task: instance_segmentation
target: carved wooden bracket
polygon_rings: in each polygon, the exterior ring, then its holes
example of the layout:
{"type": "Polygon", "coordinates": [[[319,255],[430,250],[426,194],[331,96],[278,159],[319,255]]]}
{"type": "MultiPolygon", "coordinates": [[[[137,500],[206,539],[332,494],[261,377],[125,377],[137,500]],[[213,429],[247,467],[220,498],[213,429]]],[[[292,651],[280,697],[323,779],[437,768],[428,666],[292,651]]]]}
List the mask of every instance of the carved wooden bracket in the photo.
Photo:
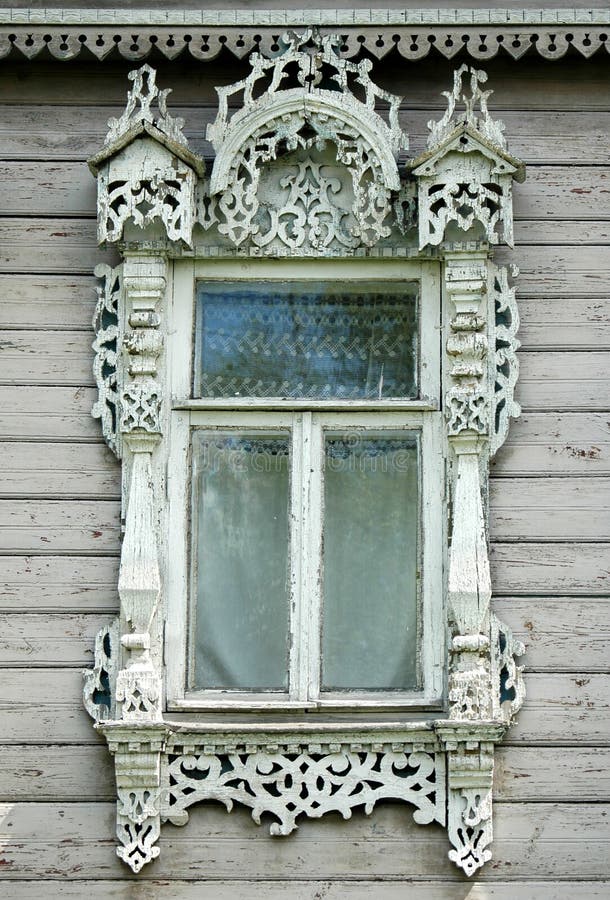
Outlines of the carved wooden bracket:
{"type": "Polygon", "coordinates": [[[112,449],[123,458],[125,527],[119,576],[120,616],[97,637],[95,666],[85,677],[84,702],[116,758],[118,855],[136,872],[157,856],[161,820],[185,824],[191,803],[211,799],[250,806],[255,821],[270,814],[272,835],[288,835],[299,816],[317,817],[334,810],[347,818],[361,806],[368,814],[381,799],[401,800],[415,806],[414,820],[446,826],[452,847],[449,857],[470,876],[491,857],[493,751],[524,699],[522,674],[514,659],[524,648],[492,614],[486,503],[489,458],[505,440],[510,418],[520,414],[513,395],[517,377],[518,313],[507,271],[494,266],[487,242],[512,241],[511,179],[523,176],[523,165],[507,153],[502,125],[489,116],[483,72],[458,68],[444,117],[430,125],[430,149],[401,175],[398,154],[409,144],[397,121],[400,99],[376,87],[369,77],[370,62],[353,63],[341,58],[339,38],[308,30],[303,35],[287,34],[271,58],[254,53],[248,78],[219,90],[219,113],[208,134],[217,152],[209,183],[203,179],[203,163],[187,148],[181,121],[171,118],[150,66],[131,73],[132,88],[124,115],[111,121],[106,146],[90,163],[98,179],[99,240],[120,243],[123,266],[95,270],[102,280],[95,317],[94,370],[99,396],[93,410],[112,449]],[[162,562],[167,556],[165,469],[169,436],[168,356],[166,346],[172,259],[287,254],[294,257],[411,256],[435,262],[442,282],[445,326],[442,367],[444,435],[450,489],[446,602],[449,645],[445,707],[424,721],[374,721],[353,711],[356,724],[345,726],[324,720],[306,729],[297,720],[235,725],[194,718],[187,728],[172,721],[164,705],[163,629],[165,612],[162,562]],[[239,94],[244,99],[239,110],[230,110],[229,99],[239,94]],[[385,116],[375,110],[378,99],[389,107],[385,116]],[[468,74],[470,93],[462,88],[468,74]]]}

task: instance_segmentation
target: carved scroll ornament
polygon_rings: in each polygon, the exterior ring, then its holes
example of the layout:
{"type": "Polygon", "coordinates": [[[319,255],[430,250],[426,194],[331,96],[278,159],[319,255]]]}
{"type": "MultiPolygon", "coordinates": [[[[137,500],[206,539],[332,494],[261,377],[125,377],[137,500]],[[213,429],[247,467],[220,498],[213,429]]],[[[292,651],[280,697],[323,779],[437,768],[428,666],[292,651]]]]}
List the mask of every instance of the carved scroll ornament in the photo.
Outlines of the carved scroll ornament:
{"type": "Polygon", "coordinates": [[[93,410],[112,449],[123,458],[125,527],[118,584],[121,616],[97,638],[95,667],[85,675],[84,703],[114,755],[117,780],[117,832],[120,858],[136,872],[156,858],[162,820],[185,824],[191,804],[208,799],[250,807],[255,821],[270,816],[272,835],[288,835],[300,819],[337,811],[346,818],[387,798],[414,805],[416,822],[445,825],[451,844],[450,859],[470,876],[491,858],[493,753],[524,698],[520,643],[492,613],[485,499],[488,461],[505,440],[510,418],[520,414],[515,398],[518,313],[507,271],[492,264],[486,242],[512,238],[511,180],[522,175],[522,164],[508,155],[502,126],[490,117],[484,72],[459,68],[444,116],[430,127],[430,147],[401,181],[397,160],[408,140],[398,125],[399,98],[377,88],[368,75],[372,64],[342,59],[340,39],[308,30],[302,35],[287,34],[271,59],[254,53],[247,78],[219,90],[219,114],[207,133],[217,152],[210,181],[203,181],[203,166],[186,145],[180,120],[173,119],[148,65],[130,75],[133,84],[124,114],[111,122],[106,146],[90,163],[99,180],[99,241],[121,241],[122,266],[95,270],[102,280],[96,312],[95,375],[99,396],[93,410]],[[305,736],[297,723],[242,726],[197,722],[191,730],[171,722],[164,707],[162,556],[167,556],[165,472],[170,404],[165,339],[169,329],[170,260],[191,254],[208,255],[411,255],[436,262],[443,285],[443,382],[444,442],[451,492],[446,604],[449,647],[446,706],[423,722],[395,721],[385,726],[365,718],[350,730],[326,721],[305,736]],[[241,94],[242,106],[234,111],[228,102],[241,94]],[[375,108],[380,100],[388,107],[384,117],[375,108]],[[413,225],[419,231],[419,249],[413,243],[413,225]]]}

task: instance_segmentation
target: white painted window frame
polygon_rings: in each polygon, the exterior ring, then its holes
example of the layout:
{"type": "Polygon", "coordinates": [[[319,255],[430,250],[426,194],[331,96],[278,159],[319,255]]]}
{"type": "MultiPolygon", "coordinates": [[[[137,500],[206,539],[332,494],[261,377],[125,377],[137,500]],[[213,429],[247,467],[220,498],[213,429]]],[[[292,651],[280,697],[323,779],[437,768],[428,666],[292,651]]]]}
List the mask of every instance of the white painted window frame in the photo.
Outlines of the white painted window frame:
{"type": "Polygon", "coordinates": [[[165,637],[166,699],[168,711],[345,708],[355,710],[440,708],[443,701],[446,665],[446,618],[443,605],[445,569],[444,463],[446,452],[440,400],[441,376],[440,345],[441,284],[439,262],[415,260],[231,260],[190,259],[174,261],[169,316],[173,324],[167,339],[169,390],[171,401],[167,463],[167,554],[165,575],[167,606],[165,637]],[[296,583],[291,605],[290,692],[188,691],[187,686],[191,580],[189,561],[190,544],[191,434],[194,428],[227,429],[242,427],[293,430],[293,508],[307,509],[304,519],[291,533],[291,564],[296,583]],[[418,366],[419,400],[286,400],[278,398],[192,398],[194,336],[197,282],[292,281],[385,282],[417,281],[418,285],[418,366]],[[405,692],[320,692],[318,681],[320,656],[318,627],[321,601],[319,582],[322,479],[320,442],[325,429],[345,427],[417,431],[420,436],[420,487],[421,583],[418,610],[421,689],[405,692]],[[298,499],[295,492],[309,495],[309,500],[298,499]],[[309,459],[298,458],[305,451],[309,459]]]}

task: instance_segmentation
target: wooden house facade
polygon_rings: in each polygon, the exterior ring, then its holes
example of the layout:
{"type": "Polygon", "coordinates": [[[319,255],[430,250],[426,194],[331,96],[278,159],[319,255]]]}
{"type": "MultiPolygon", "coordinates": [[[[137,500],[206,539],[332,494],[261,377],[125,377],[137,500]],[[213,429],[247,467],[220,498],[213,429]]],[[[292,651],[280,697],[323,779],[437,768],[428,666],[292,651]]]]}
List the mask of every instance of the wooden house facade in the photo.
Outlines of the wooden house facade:
{"type": "MultiPolygon", "coordinates": [[[[0,11],[0,570],[0,895],[16,900],[37,898],[238,897],[302,900],[419,897],[423,900],[545,900],[607,897],[610,886],[610,672],[608,601],[610,594],[610,235],[610,13],[562,3],[540,9],[459,3],[454,10],[353,2],[309,11],[256,1],[197,9],[172,1],[164,9],[26,5],[0,11]],[[484,714],[465,712],[494,746],[492,852],[471,871],[456,867],[446,829],[438,819],[422,828],[407,805],[389,799],[371,809],[301,818],[294,834],[271,837],[239,801],[229,816],[219,801],[193,805],[187,825],[163,824],[154,853],[137,866],[115,852],[117,819],[116,746],[101,715],[96,733],[83,702],[83,670],[94,670],[96,636],[120,612],[132,624],[142,612],[123,598],[150,594],[150,585],[119,583],[119,563],[132,534],[126,501],[131,483],[145,485],[151,472],[131,460],[127,478],[102,433],[99,388],[99,275],[142,252],[157,260],[156,234],[122,221],[116,241],[97,199],[105,167],[149,138],[194,192],[205,191],[241,99],[220,120],[218,88],[248,80],[254,55],[277,60],[290,32],[314,42],[334,34],[337,60],[366,61],[381,119],[398,95],[396,128],[410,143],[393,146],[402,180],[407,170],[423,184],[435,147],[429,135],[446,114],[456,70],[487,73],[483,103],[505,130],[483,141],[484,113],[463,140],[479,141],[471,151],[527,175],[512,185],[512,241],[506,226],[484,260],[506,272],[519,309],[519,368],[506,438],[491,460],[482,452],[483,507],[491,582],[491,610],[524,647],[525,702],[504,737],[495,739],[484,714]],[[185,121],[174,133],[164,117],[121,120],[135,71],[154,70],[157,89],[170,88],[169,113],[185,121]]],[[[412,234],[412,255],[365,237],[337,259],[365,260],[367,279],[379,277],[381,262],[419,266],[421,246],[412,234]]],[[[134,312],[157,313],[143,302],[128,309],[136,347],[123,376],[146,388],[151,355],[148,331],[134,312]]],[[[412,729],[443,720],[451,700],[445,656],[440,697],[397,717],[412,729]]],[[[183,244],[169,255],[199,275],[219,254],[185,238],[184,215],[170,239],[183,244]]],[[[122,432],[132,458],[153,456],[146,425],[122,432]]],[[[208,707],[201,747],[220,746],[218,722],[208,707]]],[[[143,716],[135,715],[120,740],[136,754],[143,716]]],[[[265,249],[225,256],[257,273],[265,249]]],[[[403,752],[403,744],[384,734],[369,745],[375,753],[403,752]]],[[[453,263],[484,258],[452,237],[453,263]]],[[[157,277],[173,296],[183,283],[152,270],[139,297],[157,277]]],[[[177,698],[173,738],[185,728],[190,708],[177,698]]],[[[172,345],[172,331],[189,330],[178,316],[163,332],[164,349],[172,345]]],[[[164,673],[170,669],[154,624],[150,629],[164,673]]],[[[360,742],[382,713],[359,721],[360,742]]],[[[438,731],[450,767],[454,745],[438,731]]],[[[122,637],[126,654],[149,650],[122,637]]],[[[224,736],[221,757],[241,752],[224,736]]],[[[451,439],[478,432],[471,419],[451,439]]],[[[319,242],[307,265],[329,256],[319,242]]],[[[136,283],[138,258],[121,276],[136,283]]],[[[293,734],[289,708],[280,717],[286,734],[293,734]]],[[[323,752],[311,737],[308,750],[316,763],[323,752]]],[[[234,708],[241,738],[247,712],[234,708]]],[[[164,521],[152,499],[157,538],[164,521]]],[[[265,736],[266,753],[274,753],[273,727],[265,736]]],[[[168,718],[161,713],[145,727],[159,729],[168,718]]],[[[462,485],[480,477],[464,465],[462,485]]],[[[160,689],[174,697],[171,673],[160,689]]],[[[418,731],[410,750],[428,746],[418,731]]],[[[475,652],[466,640],[449,651],[475,652]]],[[[331,752],[347,753],[342,735],[331,752]]],[[[415,217],[415,194],[403,201],[415,217]]],[[[458,322],[450,339],[470,329],[458,322]]],[[[151,154],[128,165],[146,167],[151,154]]],[[[449,571],[452,540],[445,535],[449,571]]],[[[171,563],[160,561],[166,582],[171,563]]],[[[294,249],[276,257],[301,258],[294,249]]],[[[354,736],[349,753],[361,752],[354,736]]]]}

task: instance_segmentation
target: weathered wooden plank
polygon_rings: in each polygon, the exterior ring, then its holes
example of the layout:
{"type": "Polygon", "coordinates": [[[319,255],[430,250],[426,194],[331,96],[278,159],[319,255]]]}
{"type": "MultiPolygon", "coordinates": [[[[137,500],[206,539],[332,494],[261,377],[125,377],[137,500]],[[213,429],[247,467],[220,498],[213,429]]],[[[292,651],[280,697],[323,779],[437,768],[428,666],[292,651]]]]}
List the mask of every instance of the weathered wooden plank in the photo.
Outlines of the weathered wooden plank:
{"type": "Polygon", "coordinates": [[[84,444],[29,442],[12,441],[0,444],[0,498],[18,497],[73,498],[90,498],[119,499],[121,487],[119,463],[105,444],[84,444]]]}
{"type": "Polygon", "coordinates": [[[582,411],[608,410],[610,394],[610,352],[540,352],[519,353],[520,372],[516,390],[516,398],[524,410],[558,411],[572,409],[582,411]]]}
{"type": "Polygon", "coordinates": [[[530,298],[545,297],[561,297],[579,296],[589,298],[610,296],[610,255],[604,247],[532,246],[523,245],[511,250],[499,248],[495,256],[497,262],[502,265],[516,262],[520,271],[518,282],[519,294],[530,298]]]}
{"type": "MultiPolygon", "coordinates": [[[[503,883],[486,881],[481,884],[450,881],[438,882],[402,879],[398,882],[355,880],[298,881],[297,880],[249,881],[247,888],[247,900],[354,900],[404,900],[405,896],[412,896],[422,900],[476,900],[576,900],[606,900],[610,891],[610,881],[534,881],[512,880],[503,883]]],[[[140,888],[135,878],[124,881],[60,881],[56,880],[12,881],[6,883],[12,900],[40,900],[41,896],[66,900],[80,900],[84,897],[97,900],[166,900],[168,892],[183,900],[233,900],[244,893],[243,882],[210,880],[203,873],[194,881],[179,880],[147,881],[140,888]]]]}
{"type": "Polygon", "coordinates": [[[0,328],[8,328],[90,329],[94,311],[96,279],[92,276],[51,276],[37,277],[0,274],[0,328]]]}
{"type": "Polygon", "coordinates": [[[91,418],[91,409],[98,393],[93,389],[81,387],[75,388],[39,386],[34,390],[27,386],[0,385],[0,433],[7,439],[79,441],[94,441],[99,442],[101,434],[100,422],[91,418]]]}
{"type": "MultiPolygon", "coordinates": [[[[33,801],[68,801],[79,798],[95,801],[110,801],[114,799],[116,792],[112,757],[104,744],[66,747],[58,745],[39,746],[25,745],[1,746],[0,751],[0,802],[12,800],[33,801]]],[[[518,762],[508,772],[505,781],[512,783],[512,770],[518,770],[518,762]]]]}
{"type": "Polygon", "coordinates": [[[550,300],[543,298],[531,299],[520,296],[519,279],[516,279],[520,322],[519,337],[524,349],[546,350],[571,349],[585,349],[598,350],[610,347],[610,299],[605,298],[593,299],[559,298],[550,300]]]}
{"type": "MultiPolygon", "coordinates": [[[[112,758],[105,745],[74,746],[69,748],[59,745],[0,745],[0,801],[39,802],[67,802],[76,798],[88,801],[112,801],[116,795],[112,758]]],[[[610,801],[610,748],[568,747],[529,747],[500,745],[496,751],[496,766],[494,780],[494,797],[496,801],[585,802],[610,801]]]]}
{"type": "MultiPolygon", "coordinates": [[[[246,811],[236,810],[229,814],[214,804],[194,807],[188,827],[164,826],[161,834],[159,859],[143,869],[138,878],[141,883],[162,878],[221,879],[242,877],[244,885],[251,880],[285,878],[287,872],[301,880],[431,877],[454,880],[456,876],[447,857],[448,840],[441,826],[417,826],[401,804],[380,805],[369,818],[359,813],[346,822],[334,814],[315,822],[306,822],[287,839],[270,839],[267,829],[254,825],[246,811]]],[[[481,882],[533,877],[576,879],[608,878],[610,874],[610,829],[608,804],[498,804],[494,807],[494,863],[476,879],[481,882]]],[[[55,878],[81,879],[84,871],[91,878],[123,879],[126,875],[113,849],[115,804],[19,804],[3,804],[0,836],[5,861],[0,877],[7,879],[55,878]]]]}
{"type": "Polygon", "coordinates": [[[3,590],[0,594],[0,609],[40,612],[78,611],[83,612],[103,611],[110,619],[118,610],[117,584],[118,580],[118,558],[110,556],[102,557],[68,556],[0,556],[0,581],[3,585],[3,590]]]}
{"type": "Polygon", "coordinates": [[[610,595],[610,543],[577,544],[571,543],[531,543],[527,544],[491,543],[490,555],[493,591],[498,595],[578,596],[610,595]]]}
{"type": "MultiPolygon", "coordinates": [[[[574,743],[582,741],[600,745],[610,743],[610,676],[598,674],[530,674],[526,678],[527,699],[509,735],[510,742],[537,743],[555,742],[560,743],[574,743]]],[[[583,664],[586,669],[586,659],[583,664]]]]}
{"type": "Polygon", "coordinates": [[[0,220],[0,272],[17,273],[55,273],[72,275],[76,273],[90,275],[96,265],[102,261],[115,266],[120,260],[115,249],[103,250],[96,245],[96,224],[94,219],[45,219],[15,218],[0,220]]]}
{"type": "Polygon", "coordinates": [[[37,331],[8,330],[0,332],[0,361],[2,381],[6,384],[56,385],[69,386],[94,385],[92,369],[93,353],[91,349],[92,334],[88,332],[45,331],[43,336],[37,331]]]}
{"type": "Polygon", "coordinates": [[[562,220],[540,219],[517,219],[514,226],[515,240],[521,249],[529,245],[548,245],[552,247],[559,245],[598,245],[598,265],[602,264],[607,246],[610,242],[610,223],[606,221],[586,221],[566,219],[562,220]]]}
{"type": "Polygon", "coordinates": [[[515,636],[525,643],[526,653],[519,661],[530,670],[573,672],[586,671],[610,671],[610,598],[555,598],[541,598],[533,597],[521,598],[493,597],[493,609],[501,620],[511,627],[515,636]]]}
{"type": "Polygon", "coordinates": [[[610,800],[610,748],[568,747],[531,747],[499,745],[496,750],[494,778],[494,798],[499,801],[522,802],[526,801],[555,802],[573,801],[583,803],[610,800]]]}
{"type": "Polygon", "coordinates": [[[95,744],[101,742],[82,703],[82,690],[83,680],[81,670],[72,668],[50,669],[19,668],[2,670],[0,701],[0,719],[2,723],[2,743],[71,744],[95,744]]]}
{"type": "Polygon", "coordinates": [[[529,413],[512,422],[507,440],[492,462],[491,472],[495,476],[508,476],[538,474],[608,474],[610,470],[610,423],[608,414],[562,413],[529,413]]]}
{"type": "MultiPolygon", "coordinates": [[[[119,105],[92,105],[89,98],[81,105],[74,106],[58,105],[56,96],[47,104],[0,104],[0,159],[83,161],[98,152],[105,140],[108,118],[120,116],[124,107],[119,105]]],[[[526,117],[520,110],[506,109],[502,112],[511,151],[528,164],[581,164],[586,160],[589,165],[607,165],[610,161],[607,139],[610,128],[610,112],[601,109],[594,113],[578,110],[531,110],[526,117]]],[[[213,152],[211,146],[204,138],[206,125],[215,118],[217,106],[213,105],[182,105],[179,113],[185,120],[184,131],[193,151],[207,156],[213,152]]],[[[425,149],[428,134],[427,123],[437,110],[416,108],[409,91],[404,99],[400,117],[401,126],[409,134],[411,155],[416,156],[425,149]]],[[[172,108],[178,109],[178,104],[172,94],[172,108]]]]}
{"type": "Polygon", "coordinates": [[[80,552],[87,554],[105,554],[117,552],[120,538],[120,510],[117,501],[75,501],[68,503],[61,501],[34,501],[2,500],[0,504],[0,553],[27,553],[33,551],[37,553],[80,552]]]}
{"type": "MultiPolygon", "coordinates": [[[[96,212],[96,183],[84,160],[76,162],[43,160],[30,162],[20,159],[14,162],[6,161],[0,170],[0,195],[4,197],[3,212],[11,215],[94,216],[96,212]]],[[[563,165],[533,165],[528,168],[526,183],[514,187],[514,215],[517,220],[564,220],[568,219],[591,220],[607,218],[607,197],[610,190],[610,170],[609,166],[580,165],[576,167],[563,165]]],[[[100,146],[104,141],[100,135],[100,146]]]]}
{"type": "Polygon", "coordinates": [[[13,614],[0,614],[0,666],[30,666],[47,667],[59,664],[63,666],[89,666],[93,664],[94,643],[97,632],[109,622],[109,615],[96,613],[86,615],[78,614],[63,615],[55,614],[13,614]]]}
{"type": "MultiPolygon", "coordinates": [[[[0,702],[0,717],[3,722],[2,742],[6,744],[37,743],[97,743],[97,738],[82,704],[82,678],[79,668],[5,668],[2,673],[2,698],[0,702]]],[[[610,675],[584,672],[568,674],[552,674],[530,673],[526,675],[527,700],[518,717],[518,723],[510,732],[510,743],[543,743],[574,744],[582,743],[610,745],[610,675]]]]}
{"type": "MultiPolygon", "coordinates": [[[[514,214],[516,219],[602,219],[608,216],[608,195],[610,191],[610,169],[606,166],[581,165],[575,166],[545,166],[539,165],[528,167],[526,183],[514,185],[514,214]]],[[[582,161],[588,161],[588,156],[584,155],[582,161]]]]}
{"type": "MultiPolygon", "coordinates": [[[[512,58],[501,53],[484,64],[494,91],[490,106],[494,112],[509,110],[608,111],[606,59],[599,55],[587,60],[577,56],[561,61],[561,79],[555,66],[544,66],[536,56],[521,59],[517,66],[512,58]]],[[[31,63],[16,58],[5,74],[3,102],[7,104],[56,104],[59,96],[64,106],[100,103],[122,109],[128,84],[126,72],[138,64],[127,60],[106,60],[102,66],[78,59],[64,67],[38,60],[34,71],[31,63]]],[[[214,107],[218,101],[213,86],[231,83],[249,73],[247,59],[240,61],[231,58],[211,60],[204,65],[185,54],[176,62],[170,62],[158,55],[154,61],[160,86],[172,86],[171,105],[177,110],[181,105],[214,107]]],[[[394,56],[375,63],[375,80],[388,89],[408,98],[409,106],[441,110],[446,107],[441,94],[451,84],[456,62],[433,53],[415,64],[404,61],[397,65],[394,56]]],[[[574,0],[558,0],[557,5],[575,5],[574,0]]],[[[196,29],[193,36],[204,33],[204,29],[196,29]]],[[[462,0],[463,4],[472,7],[472,1],[462,0]]]]}
{"type": "Polygon", "coordinates": [[[590,476],[586,478],[569,478],[563,477],[492,479],[490,483],[490,534],[492,540],[610,540],[610,479],[590,476]]]}

